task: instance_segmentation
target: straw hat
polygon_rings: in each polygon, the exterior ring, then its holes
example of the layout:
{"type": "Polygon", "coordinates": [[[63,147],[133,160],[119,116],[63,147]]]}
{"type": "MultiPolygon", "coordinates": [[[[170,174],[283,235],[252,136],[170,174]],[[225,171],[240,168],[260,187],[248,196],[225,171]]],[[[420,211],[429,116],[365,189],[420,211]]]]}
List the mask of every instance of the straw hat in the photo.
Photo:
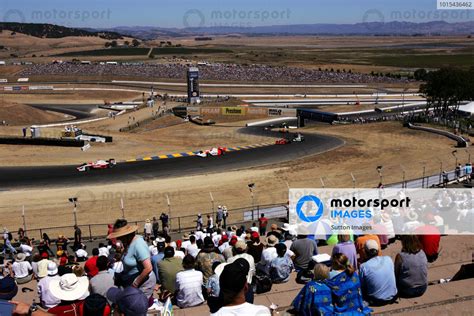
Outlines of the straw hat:
{"type": "Polygon", "coordinates": [[[112,230],[114,231],[108,235],[107,238],[110,239],[116,238],[128,235],[133,233],[137,231],[138,227],[139,226],[134,225],[131,225],[127,224],[126,226],[116,229],[112,230]]]}
{"type": "Polygon", "coordinates": [[[16,261],[21,262],[25,260],[26,259],[26,255],[23,253],[18,253],[15,258],[16,261]]]}
{"type": "Polygon", "coordinates": [[[89,282],[87,277],[77,277],[74,273],[65,274],[58,279],[52,279],[49,284],[49,288],[53,296],[61,300],[66,301],[75,301],[88,294],[89,282]]]}
{"type": "Polygon", "coordinates": [[[274,246],[280,241],[273,235],[271,235],[267,237],[266,242],[267,240],[267,245],[270,246],[274,246]]]}

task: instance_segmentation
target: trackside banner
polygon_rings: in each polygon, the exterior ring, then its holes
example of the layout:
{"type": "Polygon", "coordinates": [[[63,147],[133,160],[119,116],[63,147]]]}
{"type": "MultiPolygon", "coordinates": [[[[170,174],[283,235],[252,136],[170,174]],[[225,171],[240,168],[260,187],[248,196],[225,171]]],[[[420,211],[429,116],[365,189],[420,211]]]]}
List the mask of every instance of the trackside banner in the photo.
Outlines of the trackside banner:
{"type": "Polygon", "coordinates": [[[289,189],[289,223],[296,233],[304,235],[314,235],[319,239],[325,239],[334,234],[372,234],[393,236],[406,234],[427,235],[436,233],[447,234],[469,235],[474,234],[474,222],[473,191],[469,189],[386,189],[289,189]]]}

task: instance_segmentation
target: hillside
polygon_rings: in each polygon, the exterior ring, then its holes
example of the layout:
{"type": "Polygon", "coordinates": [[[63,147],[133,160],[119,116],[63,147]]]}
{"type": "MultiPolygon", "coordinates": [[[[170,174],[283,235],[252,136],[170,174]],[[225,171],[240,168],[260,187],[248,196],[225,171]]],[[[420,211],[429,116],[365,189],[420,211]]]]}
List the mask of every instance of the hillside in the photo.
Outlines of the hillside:
{"type": "Polygon", "coordinates": [[[41,38],[49,38],[78,37],[99,37],[105,39],[121,39],[122,35],[116,32],[102,31],[92,31],[49,24],[18,23],[8,22],[0,22],[0,31],[7,31],[20,33],[31,36],[41,38]]]}

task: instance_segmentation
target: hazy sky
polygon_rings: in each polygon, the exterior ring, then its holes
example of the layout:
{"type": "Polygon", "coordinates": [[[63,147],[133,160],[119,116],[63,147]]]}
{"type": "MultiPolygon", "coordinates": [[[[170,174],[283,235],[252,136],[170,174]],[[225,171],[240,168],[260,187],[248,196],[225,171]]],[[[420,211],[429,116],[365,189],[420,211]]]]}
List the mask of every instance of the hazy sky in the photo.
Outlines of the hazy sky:
{"type": "Polygon", "coordinates": [[[16,22],[49,23],[69,26],[92,27],[139,26],[175,27],[179,28],[201,26],[254,26],[286,24],[341,23],[352,23],[376,21],[391,21],[424,22],[436,20],[443,20],[451,22],[474,21],[474,11],[444,10],[436,10],[436,0],[271,0],[240,0],[236,1],[224,0],[75,0],[1,0],[0,15],[1,21],[16,22]]]}

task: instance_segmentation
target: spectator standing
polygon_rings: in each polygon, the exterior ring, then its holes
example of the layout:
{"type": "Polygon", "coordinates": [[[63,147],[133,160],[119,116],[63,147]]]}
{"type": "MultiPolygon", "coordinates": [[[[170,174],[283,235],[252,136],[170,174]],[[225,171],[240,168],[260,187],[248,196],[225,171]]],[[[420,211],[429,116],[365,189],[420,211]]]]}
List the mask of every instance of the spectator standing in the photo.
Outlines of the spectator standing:
{"type": "Polygon", "coordinates": [[[123,265],[123,271],[119,274],[116,275],[116,283],[124,287],[131,286],[138,288],[149,298],[152,296],[156,282],[156,278],[153,272],[148,246],[141,236],[135,235],[138,227],[134,225],[129,225],[127,221],[123,219],[119,219],[115,222],[113,232],[108,237],[108,239],[117,238],[123,245],[123,252],[124,254],[122,259],[123,265]]]}
{"type": "Polygon", "coordinates": [[[26,257],[24,253],[18,253],[15,258],[15,262],[12,264],[12,268],[14,275],[17,284],[22,284],[27,283],[32,280],[33,275],[32,271],[33,272],[31,264],[27,261],[25,261],[26,257]]]}
{"type": "Polygon", "coordinates": [[[290,250],[294,253],[295,257],[294,260],[295,270],[298,271],[307,269],[308,263],[312,260],[312,256],[316,255],[318,254],[318,250],[316,241],[308,238],[307,235],[298,235],[296,240],[292,244],[290,250]]]}
{"type": "Polygon", "coordinates": [[[227,222],[228,214],[229,216],[228,210],[226,206],[221,207],[223,208],[223,228],[225,229],[227,226],[227,222]]]}
{"type": "Polygon", "coordinates": [[[183,270],[182,265],[182,259],[174,256],[174,249],[169,246],[164,249],[164,258],[158,262],[158,267],[159,279],[162,286],[162,290],[166,290],[172,294],[174,294],[176,290],[176,277],[177,273],[183,270]]]}
{"type": "Polygon", "coordinates": [[[331,289],[327,286],[325,282],[329,277],[329,268],[323,264],[316,264],[314,268],[313,279],[307,283],[305,285],[295,298],[292,303],[294,314],[303,316],[322,315],[334,315],[334,310],[332,302],[332,296],[331,289]]]}
{"type": "Polygon", "coordinates": [[[145,239],[148,243],[150,241],[153,229],[152,223],[151,223],[150,219],[146,219],[146,221],[144,225],[144,231],[145,239]]]}
{"type": "Polygon", "coordinates": [[[399,296],[404,297],[419,297],[426,291],[428,283],[427,276],[428,264],[426,256],[422,249],[422,245],[416,235],[401,235],[402,249],[395,259],[395,274],[399,296]]]}
{"type": "Polygon", "coordinates": [[[97,248],[93,248],[92,253],[92,257],[90,258],[85,262],[84,269],[87,274],[88,277],[91,278],[98,274],[97,262],[99,254],[99,249],[97,248]]]}
{"type": "Polygon", "coordinates": [[[270,276],[273,283],[284,283],[288,282],[291,273],[294,267],[292,260],[286,255],[287,249],[286,245],[283,243],[275,245],[276,251],[278,256],[271,261],[270,266],[270,276]]]}
{"type": "Polygon", "coordinates": [[[160,216],[160,220],[162,223],[162,227],[163,235],[167,236],[166,235],[168,234],[169,216],[165,213],[163,212],[160,216]]]}
{"type": "Polygon", "coordinates": [[[216,220],[217,228],[221,228],[222,227],[223,217],[223,211],[222,206],[219,205],[217,209],[216,216],[216,220]]]}
{"type": "Polygon", "coordinates": [[[158,238],[159,230],[159,223],[155,216],[152,219],[152,225],[153,237],[154,239],[158,238]]]}
{"type": "Polygon", "coordinates": [[[338,244],[334,246],[332,253],[333,255],[338,253],[342,253],[343,254],[348,258],[351,265],[357,270],[358,268],[357,258],[357,254],[356,249],[354,244],[351,240],[350,238],[350,234],[339,234],[338,237],[338,244]]]}
{"type": "Polygon", "coordinates": [[[214,226],[213,221],[213,219],[211,215],[207,215],[207,228],[208,232],[213,230],[214,226]]]}
{"type": "Polygon", "coordinates": [[[17,253],[16,249],[12,246],[11,242],[13,239],[12,235],[5,227],[4,230],[3,237],[4,241],[3,254],[5,257],[7,248],[10,252],[12,256],[17,253]]]}
{"type": "Polygon", "coordinates": [[[259,225],[259,233],[261,236],[265,236],[266,235],[266,231],[268,223],[268,220],[263,213],[262,213],[260,218],[258,219],[259,225]]]}
{"type": "Polygon", "coordinates": [[[78,249],[78,248],[82,243],[82,232],[78,225],[74,225],[74,242],[73,249],[74,251],[78,249]]]}
{"type": "Polygon", "coordinates": [[[195,270],[195,259],[192,255],[188,254],[183,258],[182,265],[185,271],[178,272],[176,275],[176,290],[177,292],[176,297],[177,305],[181,308],[191,307],[199,305],[204,302],[203,291],[203,276],[202,272],[195,270]]]}
{"type": "Polygon", "coordinates": [[[203,229],[203,222],[202,215],[200,213],[197,215],[196,224],[196,231],[202,231],[203,229]]]}
{"type": "Polygon", "coordinates": [[[109,265],[109,261],[107,257],[103,256],[98,256],[97,262],[98,274],[91,279],[90,280],[90,292],[98,294],[106,298],[107,291],[114,286],[114,276],[108,272],[109,265]]]}
{"type": "Polygon", "coordinates": [[[247,277],[250,268],[247,260],[240,258],[232,263],[225,265],[225,266],[219,278],[221,296],[223,300],[223,306],[216,312],[210,315],[213,316],[236,315],[249,315],[270,316],[271,314],[268,308],[264,306],[251,304],[246,302],[246,298],[245,296],[248,291],[249,284],[247,282],[247,277]]]}
{"type": "Polygon", "coordinates": [[[47,276],[41,279],[38,284],[37,288],[41,306],[46,309],[52,308],[61,303],[61,300],[52,295],[50,289],[50,285],[51,281],[60,279],[58,272],[58,268],[55,262],[49,261],[47,268],[47,276]]]}
{"type": "Polygon", "coordinates": [[[397,298],[397,290],[395,278],[394,267],[392,260],[389,256],[378,256],[379,246],[374,240],[368,240],[365,245],[368,260],[360,265],[360,273],[361,287],[364,299],[371,305],[376,306],[381,306],[393,303],[397,298]]]}

